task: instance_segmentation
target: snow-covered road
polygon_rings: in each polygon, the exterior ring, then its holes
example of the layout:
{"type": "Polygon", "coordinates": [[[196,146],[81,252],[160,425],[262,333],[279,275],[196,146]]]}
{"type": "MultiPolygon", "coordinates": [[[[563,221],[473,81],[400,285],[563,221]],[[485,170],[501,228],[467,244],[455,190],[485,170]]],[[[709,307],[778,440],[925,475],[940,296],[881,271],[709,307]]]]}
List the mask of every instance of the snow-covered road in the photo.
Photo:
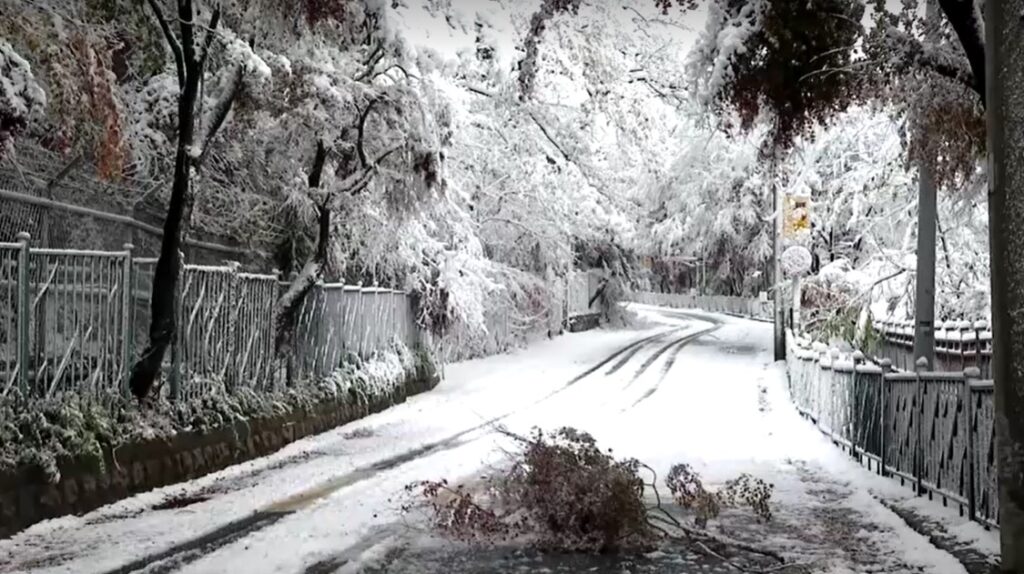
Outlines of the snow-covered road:
{"type": "MultiPolygon", "coordinates": [[[[513,561],[497,550],[489,553],[427,543],[398,513],[404,485],[419,479],[469,479],[498,459],[499,436],[493,422],[524,432],[533,427],[574,426],[588,431],[618,455],[639,458],[663,473],[675,462],[689,462],[713,485],[745,471],[775,484],[773,522],[756,526],[743,512],[726,513],[720,527],[736,538],[757,538],[807,566],[803,571],[963,573],[960,563],[915,533],[876,499],[907,497],[894,484],[868,473],[841,454],[789,406],[782,368],[770,361],[771,326],[751,321],[636,306],[637,311],[651,322],[644,328],[567,335],[512,354],[447,366],[444,381],[437,389],[377,415],[291,445],[276,454],[186,483],[143,494],[80,517],[68,517],[39,524],[0,544],[0,572],[211,572],[358,572],[375,566],[379,572],[531,571],[540,567],[577,572],[580,563],[531,563],[529,555],[513,561]]],[[[631,565],[633,571],[679,572],[690,556],[653,555],[631,565]]],[[[973,531],[982,546],[988,541],[973,531]]]]}

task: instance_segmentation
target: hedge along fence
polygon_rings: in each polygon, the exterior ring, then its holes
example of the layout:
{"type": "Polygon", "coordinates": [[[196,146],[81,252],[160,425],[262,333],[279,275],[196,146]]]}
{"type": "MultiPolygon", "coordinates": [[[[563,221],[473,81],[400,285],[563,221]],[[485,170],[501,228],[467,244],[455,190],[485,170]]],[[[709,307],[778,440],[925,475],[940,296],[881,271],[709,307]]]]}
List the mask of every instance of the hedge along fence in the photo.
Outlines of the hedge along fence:
{"type": "MultiPolygon", "coordinates": [[[[937,325],[935,333],[935,368],[939,371],[961,372],[968,367],[978,367],[983,378],[991,377],[992,333],[986,320],[972,321],[948,321],[937,325]]],[[[880,336],[878,355],[891,361],[894,369],[914,371],[915,359],[913,355],[914,323],[910,321],[879,321],[874,323],[874,327],[880,336]]]]}
{"type": "Polygon", "coordinates": [[[891,359],[885,358],[877,364],[867,362],[859,352],[846,356],[819,343],[812,344],[789,334],[787,357],[791,395],[799,411],[814,422],[822,432],[872,470],[913,486],[918,493],[958,505],[961,513],[987,526],[998,527],[999,514],[994,453],[994,403],[992,381],[982,380],[978,367],[969,367],[960,373],[942,372],[893,372],[891,359]]]}
{"type": "MultiPolygon", "coordinates": [[[[408,295],[393,290],[318,284],[303,303],[294,335],[294,355],[287,364],[274,353],[274,306],[284,286],[272,275],[241,273],[235,264],[223,266],[184,265],[177,300],[177,335],[165,363],[166,392],[173,400],[203,397],[221,384],[229,391],[242,386],[256,390],[280,389],[289,380],[324,377],[353,355],[367,359],[399,342],[412,349],[420,342],[408,295]]],[[[16,390],[29,397],[51,397],[67,391],[91,399],[128,390],[126,383],[133,361],[147,339],[154,259],[134,259],[131,246],[115,252],[40,249],[31,247],[27,234],[20,236],[18,243],[0,243],[0,399],[16,390]]]]}
{"type": "MultiPolygon", "coordinates": [[[[518,298],[494,296],[483,311],[483,329],[459,323],[452,325],[442,336],[430,341],[434,355],[446,362],[478,358],[504,352],[539,338],[559,334],[579,318],[595,315],[599,312],[597,302],[590,304],[602,283],[602,272],[598,270],[573,271],[565,277],[546,281],[537,280],[535,284],[526,286],[518,298]]],[[[506,285],[506,290],[514,287],[506,285]]]]}
{"type": "Polygon", "coordinates": [[[763,320],[772,320],[772,304],[770,300],[758,298],[735,296],[725,296],[639,292],[634,294],[633,299],[639,303],[664,307],[697,309],[712,312],[729,314],[763,320]]]}

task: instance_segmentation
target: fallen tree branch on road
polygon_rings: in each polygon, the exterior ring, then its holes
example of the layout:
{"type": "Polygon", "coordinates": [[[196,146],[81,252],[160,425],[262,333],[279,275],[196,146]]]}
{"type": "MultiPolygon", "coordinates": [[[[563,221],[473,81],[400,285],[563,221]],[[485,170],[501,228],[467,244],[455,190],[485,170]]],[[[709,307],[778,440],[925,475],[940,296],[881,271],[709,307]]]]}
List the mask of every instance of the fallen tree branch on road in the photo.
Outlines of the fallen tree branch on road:
{"type": "Polygon", "coordinates": [[[769,502],[773,486],[744,473],[717,490],[706,489],[697,474],[685,463],[673,466],[665,482],[675,503],[681,508],[694,511],[695,526],[689,526],[664,507],[655,469],[635,459],[615,459],[609,450],[600,449],[591,435],[568,426],[549,433],[536,428],[527,437],[498,426],[495,431],[513,440],[518,448],[502,449],[508,465],[484,478],[475,488],[442,480],[417,481],[405,487],[409,500],[401,507],[406,513],[414,509],[424,510],[434,530],[459,541],[484,544],[519,541],[542,551],[602,553],[645,552],[668,540],[744,572],[772,572],[788,565],[782,555],[772,550],[706,531],[706,523],[726,507],[750,507],[759,521],[771,520],[769,502]],[[641,476],[642,469],[652,474],[649,482],[641,476]],[[733,553],[751,555],[741,562],[733,553]]]}

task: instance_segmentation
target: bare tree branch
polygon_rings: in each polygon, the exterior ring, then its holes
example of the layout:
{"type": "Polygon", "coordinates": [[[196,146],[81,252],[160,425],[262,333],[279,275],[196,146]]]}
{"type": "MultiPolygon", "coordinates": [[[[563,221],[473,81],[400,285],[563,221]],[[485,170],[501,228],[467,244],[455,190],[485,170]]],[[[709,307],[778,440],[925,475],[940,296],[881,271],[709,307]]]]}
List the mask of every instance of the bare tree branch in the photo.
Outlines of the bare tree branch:
{"type": "Polygon", "coordinates": [[[553,137],[549,132],[547,128],[536,116],[533,112],[528,111],[527,113],[537,126],[545,137],[556,149],[562,156],[565,161],[571,163],[576,163],[553,137]]]}
{"type": "Polygon", "coordinates": [[[199,70],[203,69],[209,54],[211,47],[221,16],[221,9],[219,5],[214,10],[204,40],[202,53],[199,57],[199,70]]]}
{"type": "Polygon", "coordinates": [[[358,195],[367,188],[378,171],[380,166],[385,159],[398,150],[403,146],[396,146],[381,154],[371,163],[366,167],[351,175],[341,182],[340,186],[333,195],[332,204],[332,208],[339,197],[346,195],[353,196],[358,195]]]}
{"type": "Polygon", "coordinates": [[[497,97],[492,93],[487,91],[481,88],[475,87],[471,85],[465,85],[464,87],[471,92],[483,96],[491,98],[497,97]]]}
{"type": "Polygon", "coordinates": [[[363,81],[373,75],[376,66],[384,56],[383,50],[384,44],[383,41],[377,43],[377,44],[364,64],[365,70],[353,78],[356,81],[363,81]]]}
{"type": "Polygon", "coordinates": [[[360,164],[365,170],[368,166],[367,159],[364,148],[364,143],[365,125],[368,117],[373,107],[377,102],[378,100],[375,98],[370,100],[365,109],[360,116],[358,125],[357,144],[356,148],[358,157],[360,161],[360,164]]]}
{"type": "Polygon", "coordinates": [[[383,70],[374,74],[371,80],[374,80],[382,75],[384,75],[394,69],[397,69],[402,72],[406,79],[419,79],[417,75],[412,74],[405,69],[402,65],[396,63],[383,70]]]}
{"type": "Polygon", "coordinates": [[[168,22],[156,0],[147,0],[156,17],[160,27],[171,50],[174,58],[179,86],[184,86],[186,70],[185,66],[184,57],[181,46],[170,27],[168,22]]]}

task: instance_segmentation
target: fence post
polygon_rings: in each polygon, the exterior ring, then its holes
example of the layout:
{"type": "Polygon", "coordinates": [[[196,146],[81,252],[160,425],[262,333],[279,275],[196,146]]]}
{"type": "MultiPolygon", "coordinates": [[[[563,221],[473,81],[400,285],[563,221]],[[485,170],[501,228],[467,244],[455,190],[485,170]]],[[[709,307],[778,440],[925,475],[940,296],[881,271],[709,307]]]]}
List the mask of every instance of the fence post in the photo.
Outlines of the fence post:
{"type": "MultiPolygon", "coordinates": [[[[973,325],[975,333],[975,366],[981,370],[983,363],[983,352],[982,333],[988,329],[988,323],[984,320],[978,320],[973,325]]],[[[983,376],[987,374],[985,371],[982,371],[983,376]]]]}
{"type": "Polygon", "coordinates": [[[17,295],[17,374],[19,389],[24,397],[28,397],[29,389],[28,377],[29,373],[31,305],[30,290],[30,235],[26,232],[22,232],[17,235],[17,240],[20,244],[18,262],[17,295]]]}
{"type": "Polygon", "coordinates": [[[836,366],[840,357],[840,352],[838,348],[832,347],[829,352],[830,358],[828,376],[828,426],[830,438],[835,444],[837,437],[841,438],[841,429],[837,432],[837,422],[839,418],[837,405],[838,401],[836,366]]]}
{"type": "Polygon", "coordinates": [[[964,369],[964,378],[963,393],[965,425],[967,434],[966,439],[966,460],[968,480],[967,488],[968,510],[969,520],[974,521],[977,513],[976,504],[976,492],[977,486],[975,481],[976,437],[973,421],[974,417],[973,408],[973,399],[971,389],[972,383],[981,379],[981,371],[977,366],[964,369]]]}
{"type": "Polygon", "coordinates": [[[916,494],[921,496],[924,492],[923,483],[923,456],[924,452],[923,448],[924,386],[922,379],[922,374],[928,367],[928,360],[924,357],[920,357],[915,361],[916,397],[916,422],[914,452],[914,475],[916,487],[916,494]]]}
{"type": "Polygon", "coordinates": [[[886,464],[887,450],[887,439],[886,441],[888,426],[886,423],[887,403],[887,390],[886,377],[892,370],[892,362],[890,358],[885,358],[880,361],[879,365],[881,369],[880,408],[880,422],[881,426],[880,449],[880,475],[884,477],[887,476],[886,464]]]}
{"type": "Polygon", "coordinates": [[[970,366],[967,361],[967,357],[969,334],[971,331],[971,324],[966,321],[960,321],[957,326],[959,333],[959,339],[960,343],[958,348],[961,369],[965,370],[970,366]]]}
{"type": "Polygon", "coordinates": [[[858,380],[859,376],[858,369],[865,361],[865,356],[859,349],[852,354],[853,365],[852,382],[850,392],[848,396],[848,419],[847,417],[849,439],[851,444],[851,455],[861,464],[863,464],[863,459],[861,451],[858,444],[860,440],[863,429],[859,423],[862,414],[858,408],[859,398],[863,392],[858,390],[858,380]]]}
{"type": "Polygon", "coordinates": [[[130,242],[124,244],[125,255],[123,263],[122,278],[122,331],[122,376],[121,392],[127,397],[130,393],[129,384],[130,374],[134,357],[134,303],[133,252],[133,246],[130,242]]]}

